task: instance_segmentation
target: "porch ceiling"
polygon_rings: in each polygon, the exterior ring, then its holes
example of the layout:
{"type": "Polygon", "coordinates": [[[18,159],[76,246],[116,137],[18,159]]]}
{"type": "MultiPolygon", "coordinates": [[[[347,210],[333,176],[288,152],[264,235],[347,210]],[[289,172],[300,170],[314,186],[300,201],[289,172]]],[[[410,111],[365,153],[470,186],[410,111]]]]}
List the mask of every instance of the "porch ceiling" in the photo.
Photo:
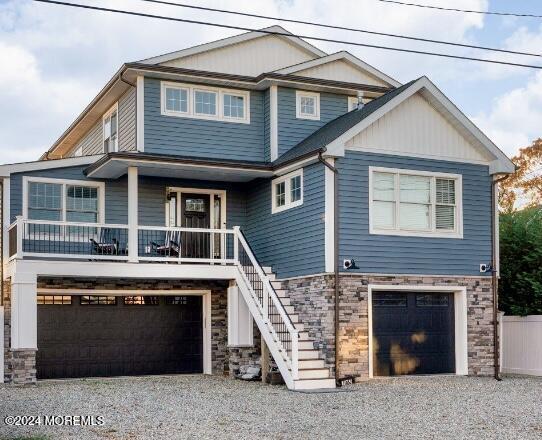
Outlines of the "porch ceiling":
{"type": "Polygon", "coordinates": [[[85,171],[88,177],[107,179],[116,179],[126,174],[129,167],[137,167],[139,175],[175,178],[237,182],[247,182],[256,178],[273,176],[273,171],[268,164],[228,161],[220,162],[188,158],[146,154],[142,153],[110,153],[92,165],[85,171]]]}

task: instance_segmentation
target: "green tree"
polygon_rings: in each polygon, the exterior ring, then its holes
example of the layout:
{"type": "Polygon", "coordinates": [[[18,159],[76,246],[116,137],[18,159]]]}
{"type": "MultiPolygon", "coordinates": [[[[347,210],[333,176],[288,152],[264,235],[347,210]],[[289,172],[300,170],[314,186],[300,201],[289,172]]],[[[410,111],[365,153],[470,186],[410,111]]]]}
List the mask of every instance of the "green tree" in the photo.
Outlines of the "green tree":
{"type": "Polygon", "coordinates": [[[542,314],[542,207],[535,207],[500,215],[500,259],[499,308],[507,314],[516,315],[542,314]]]}

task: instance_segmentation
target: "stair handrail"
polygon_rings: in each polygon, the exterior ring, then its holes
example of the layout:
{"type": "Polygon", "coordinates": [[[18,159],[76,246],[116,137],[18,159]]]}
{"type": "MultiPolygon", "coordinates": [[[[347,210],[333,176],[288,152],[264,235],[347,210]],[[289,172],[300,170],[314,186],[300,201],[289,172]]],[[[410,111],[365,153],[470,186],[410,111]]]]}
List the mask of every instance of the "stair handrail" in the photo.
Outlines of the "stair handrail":
{"type": "MultiPolygon", "coordinates": [[[[291,338],[291,358],[289,359],[293,380],[298,379],[298,345],[299,333],[293,324],[280,299],[277,295],[268,277],[264,272],[251,247],[239,227],[234,227],[236,239],[242,246],[245,252],[249,258],[261,281],[264,289],[273,302],[274,305],[286,327],[291,338]]],[[[263,310],[264,316],[272,328],[274,326],[269,320],[267,316],[267,307],[263,304],[258,304],[259,308],[263,310]]],[[[238,255],[238,250],[234,248],[235,258],[240,268],[242,268],[238,255]]],[[[283,346],[283,351],[288,356],[286,351],[283,346]]],[[[236,242],[235,247],[238,246],[236,242]]],[[[264,302],[266,297],[264,295],[264,302]]]]}

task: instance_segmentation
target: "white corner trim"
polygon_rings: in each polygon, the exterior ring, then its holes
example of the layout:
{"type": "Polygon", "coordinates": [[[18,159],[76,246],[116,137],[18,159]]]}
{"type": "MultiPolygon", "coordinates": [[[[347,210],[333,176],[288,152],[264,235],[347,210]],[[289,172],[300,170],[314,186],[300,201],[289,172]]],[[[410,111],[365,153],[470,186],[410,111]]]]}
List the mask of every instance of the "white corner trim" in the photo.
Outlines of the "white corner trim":
{"type": "Polygon", "coordinates": [[[138,192],[138,168],[130,165],[128,168],[128,241],[128,261],[133,262],[138,262],[138,192]]]}
{"type": "Polygon", "coordinates": [[[413,237],[444,238],[448,238],[463,239],[463,224],[462,175],[457,174],[423,171],[395,168],[390,168],[369,166],[369,184],[368,188],[369,220],[369,233],[376,235],[387,235],[413,237]],[[431,187],[431,230],[424,231],[406,230],[399,229],[398,222],[399,190],[399,186],[396,178],[395,188],[396,220],[396,229],[377,229],[373,224],[373,174],[376,172],[390,173],[397,175],[401,174],[404,175],[427,176],[432,178],[431,187]],[[456,183],[455,194],[456,201],[455,206],[456,221],[455,230],[450,232],[436,230],[435,219],[435,212],[433,209],[436,203],[435,188],[435,178],[453,179],[456,183]]]}
{"type": "MultiPolygon", "coordinates": [[[[335,183],[333,171],[326,167],[325,168],[325,272],[334,272],[336,263],[335,258],[335,200],[334,185],[335,183]]],[[[334,159],[330,158],[325,160],[331,165],[334,166],[334,159]]]]}
{"type": "Polygon", "coordinates": [[[468,334],[467,330],[468,314],[467,294],[465,286],[405,285],[368,284],[368,350],[369,378],[374,378],[373,351],[373,318],[372,295],[373,291],[406,291],[431,293],[454,292],[454,314],[455,348],[455,375],[468,375],[468,334]]]}
{"type": "Polygon", "coordinates": [[[3,249],[2,249],[4,261],[3,273],[5,278],[6,269],[5,265],[6,265],[9,259],[9,237],[8,233],[9,227],[11,223],[10,221],[11,217],[10,212],[10,177],[6,178],[3,178],[2,184],[3,188],[2,200],[3,220],[2,231],[4,239],[3,242],[3,249]]]}
{"type": "Polygon", "coordinates": [[[27,176],[23,176],[22,213],[24,219],[28,219],[28,186],[30,182],[47,183],[62,185],[62,217],[61,221],[66,222],[66,186],[69,185],[93,187],[98,189],[98,223],[102,225],[105,221],[105,183],[96,181],[84,180],[62,179],[42,177],[27,176]]]}
{"type": "Polygon", "coordinates": [[[270,103],[269,101],[270,108],[270,158],[272,162],[278,158],[278,89],[277,85],[270,85],[270,103]]]}
{"type": "Polygon", "coordinates": [[[312,92],[306,91],[296,90],[296,118],[301,119],[320,120],[320,92],[312,92]],[[313,98],[314,100],[315,114],[309,114],[302,112],[301,107],[301,101],[302,97],[313,98]]]}
{"type": "Polygon", "coordinates": [[[272,214],[278,213],[292,208],[300,206],[303,204],[304,192],[303,171],[303,167],[297,170],[274,179],[271,182],[271,194],[272,214]],[[301,198],[296,201],[291,202],[291,179],[298,176],[301,178],[301,198]],[[285,204],[280,207],[276,206],[276,185],[285,182],[285,204]]]}
{"type": "Polygon", "coordinates": [[[144,152],[144,76],[137,76],[136,83],[136,147],[137,151],[144,152]]]}
{"type": "Polygon", "coordinates": [[[346,142],[365,129],[370,125],[397,106],[416,93],[423,89],[430,94],[448,111],[451,116],[481,143],[481,145],[495,157],[494,161],[490,163],[489,170],[490,174],[501,173],[513,173],[515,170],[515,166],[505,154],[477,127],[426,77],[422,77],[416,81],[384,105],[331,142],[327,147],[327,155],[343,156],[346,142]]]}

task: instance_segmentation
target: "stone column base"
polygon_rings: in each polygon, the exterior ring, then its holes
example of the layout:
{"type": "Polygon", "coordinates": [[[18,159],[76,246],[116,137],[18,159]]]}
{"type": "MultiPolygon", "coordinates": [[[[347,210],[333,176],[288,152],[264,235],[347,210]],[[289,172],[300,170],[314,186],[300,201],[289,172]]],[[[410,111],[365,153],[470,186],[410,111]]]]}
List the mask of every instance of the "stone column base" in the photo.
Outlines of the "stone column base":
{"type": "Polygon", "coordinates": [[[36,355],[37,349],[11,349],[9,352],[9,358],[8,360],[9,370],[11,374],[11,378],[10,383],[14,385],[31,385],[36,384],[36,355]]]}

